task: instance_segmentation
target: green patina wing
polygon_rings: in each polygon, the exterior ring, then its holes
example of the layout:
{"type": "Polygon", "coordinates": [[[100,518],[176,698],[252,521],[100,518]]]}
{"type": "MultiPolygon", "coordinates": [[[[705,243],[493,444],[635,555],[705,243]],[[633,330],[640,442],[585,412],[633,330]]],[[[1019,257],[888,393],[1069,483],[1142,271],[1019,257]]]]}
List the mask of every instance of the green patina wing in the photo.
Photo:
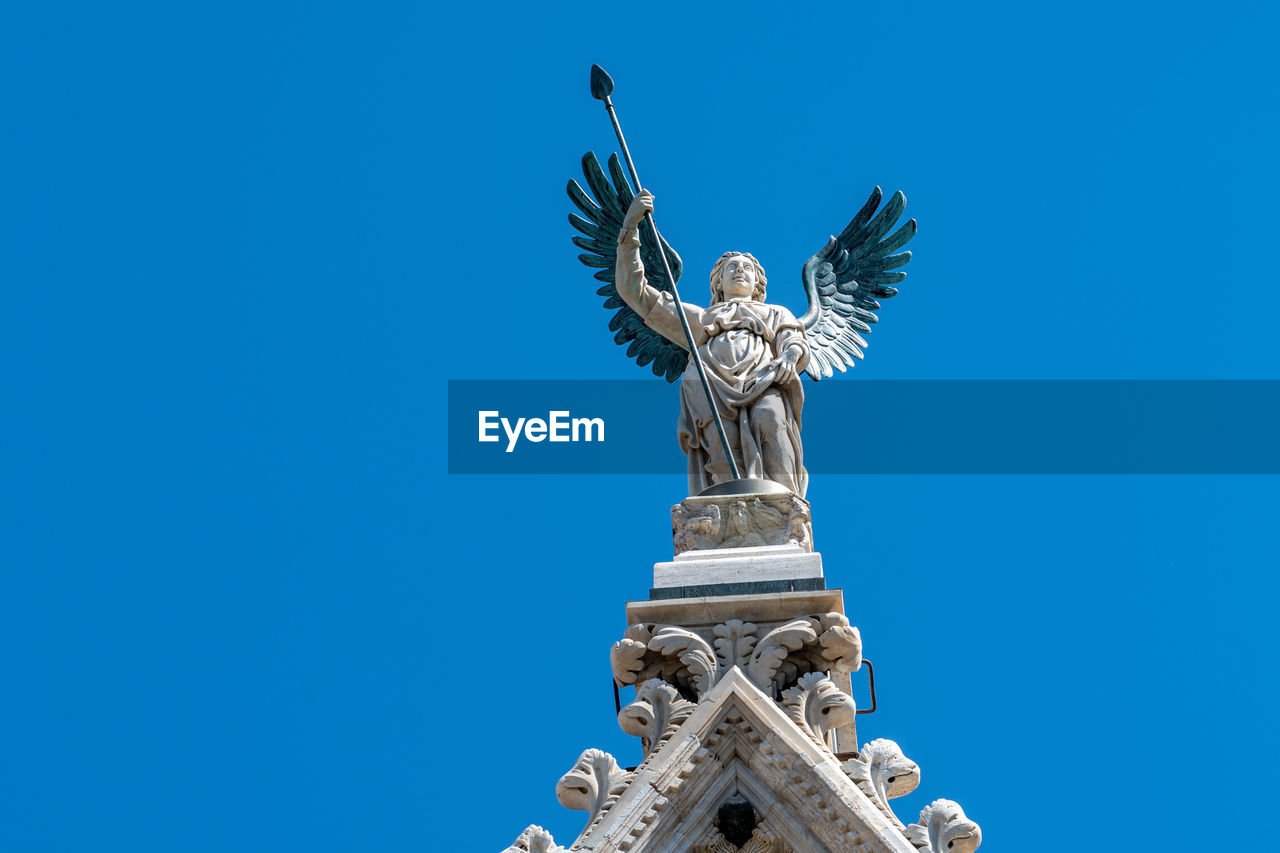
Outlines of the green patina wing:
{"type": "Polygon", "coordinates": [[[812,352],[805,372],[814,380],[833,376],[833,369],[843,372],[863,357],[867,343],[863,336],[879,318],[872,312],[881,309],[879,301],[896,295],[897,289],[891,286],[905,279],[905,273],[893,271],[909,262],[911,251],[897,253],[916,233],[917,223],[913,218],[890,233],[905,209],[905,196],[897,191],[878,213],[883,191],[877,186],[863,207],[838,237],[831,237],[826,245],[803,265],[802,278],[810,304],[801,320],[812,352]]]}
{"type": "MultiPolygon", "coordinates": [[[[638,314],[623,301],[615,287],[617,243],[623,220],[634,195],[616,154],[611,156],[608,162],[612,185],[593,152],[588,152],[582,159],[584,177],[591,192],[590,196],[575,180],[570,180],[567,187],[569,197],[584,216],[569,214],[569,223],[584,236],[573,236],[573,243],[585,252],[578,258],[587,267],[598,268],[593,277],[605,284],[596,291],[605,298],[604,308],[616,310],[608,323],[617,344],[628,344],[627,356],[635,359],[639,366],[651,365],[654,374],[675,382],[685,369],[689,356],[687,351],[646,326],[638,314]]],[[[642,259],[649,284],[662,291],[671,291],[671,282],[667,281],[658,243],[647,223],[642,222],[639,227],[642,259]]],[[[681,273],[683,262],[664,239],[662,245],[677,283],[681,273]]]]}

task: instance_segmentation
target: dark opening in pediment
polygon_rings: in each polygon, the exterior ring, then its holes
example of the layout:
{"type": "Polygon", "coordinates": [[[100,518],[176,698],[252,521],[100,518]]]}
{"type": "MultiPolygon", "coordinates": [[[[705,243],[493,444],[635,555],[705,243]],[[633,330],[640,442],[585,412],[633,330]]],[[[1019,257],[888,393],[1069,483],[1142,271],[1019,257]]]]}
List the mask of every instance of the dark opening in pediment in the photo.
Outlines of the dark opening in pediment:
{"type": "Polygon", "coordinates": [[[759,815],[749,801],[737,793],[719,807],[716,818],[716,826],[727,841],[739,848],[750,839],[759,822],[759,815]]]}

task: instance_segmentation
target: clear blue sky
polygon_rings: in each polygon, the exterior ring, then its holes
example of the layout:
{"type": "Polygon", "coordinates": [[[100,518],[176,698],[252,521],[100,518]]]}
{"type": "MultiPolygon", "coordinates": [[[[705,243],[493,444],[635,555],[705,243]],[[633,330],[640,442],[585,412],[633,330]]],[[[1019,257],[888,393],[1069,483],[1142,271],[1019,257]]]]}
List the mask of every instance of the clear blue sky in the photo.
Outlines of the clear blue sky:
{"type": "MultiPolygon", "coordinates": [[[[641,478],[447,476],[443,411],[446,379],[642,377],[612,342],[588,272],[576,262],[564,188],[584,151],[615,148],[604,113],[586,92],[589,65],[607,66],[638,167],[695,284],[724,249],[751,250],[770,271],[770,298],[803,310],[796,270],[878,185],[904,191],[920,226],[907,283],[883,312],[865,363],[838,383],[890,379],[1280,379],[1274,245],[1278,133],[1275,7],[1260,3],[872,4],[479,4],[27,4],[0,19],[0,140],[1,638],[5,650],[0,848],[17,851],[501,850],[530,822],[571,843],[583,820],[555,803],[553,785],[584,747],[601,746],[633,764],[640,749],[614,722],[607,649],[624,628],[623,601],[647,595],[651,564],[670,555],[667,508],[684,494],[680,469],[641,478]]],[[[811,487],[817,545],[877,668],[881,711],[859,720],[862,737],[893,737],[923,768],[921,788],[896,804],[907,821],[934,797],[956,798],[985,829],[984,851],[1170,848],[1201,832],[1182,821],[1213,800],[1205,819],[1247,829],[1274,790],[1276,671],[1269,653],[1277,590],[1277,477],[815,477],[811,487]]]]}

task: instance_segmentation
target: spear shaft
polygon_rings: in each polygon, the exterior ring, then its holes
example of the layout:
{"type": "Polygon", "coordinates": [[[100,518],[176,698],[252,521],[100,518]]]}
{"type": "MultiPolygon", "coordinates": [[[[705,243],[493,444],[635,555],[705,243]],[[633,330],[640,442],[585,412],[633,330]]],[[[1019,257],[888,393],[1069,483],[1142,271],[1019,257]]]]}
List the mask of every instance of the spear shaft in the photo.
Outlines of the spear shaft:
{"type": "MultiPolygon", "coordinates": [[[[675,304],[676,313],[686,338],[691,357],[701,384],[730,469],[732,479],[737,480],[740,476],[704,367],[692,334],[665,250],[651,212],[646,211],[645,218],[653,234],[675,304]]],[[[613,126],[632,180],[638,193],[642,187],[610,97],[613,87],[613,81],[599,65],[593,65],[591,75],[591,90],[594,98],[603,101],[613,126]]]]}

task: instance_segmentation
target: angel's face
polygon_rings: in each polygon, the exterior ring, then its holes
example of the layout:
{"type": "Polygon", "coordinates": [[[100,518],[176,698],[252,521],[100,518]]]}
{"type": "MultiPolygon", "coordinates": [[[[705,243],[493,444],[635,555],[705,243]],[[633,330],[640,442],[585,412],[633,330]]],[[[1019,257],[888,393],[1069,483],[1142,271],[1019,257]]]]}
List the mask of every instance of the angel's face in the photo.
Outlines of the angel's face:
{"type": "Polygon", "coordinates": [[[756,270],[755,263],[749,258],[743,255],[734,255],[727,259],[722,269],[720,283],[724,299],[730,301],[737,299],[750,299],[756,290],[758,276],[756,270]]]}

